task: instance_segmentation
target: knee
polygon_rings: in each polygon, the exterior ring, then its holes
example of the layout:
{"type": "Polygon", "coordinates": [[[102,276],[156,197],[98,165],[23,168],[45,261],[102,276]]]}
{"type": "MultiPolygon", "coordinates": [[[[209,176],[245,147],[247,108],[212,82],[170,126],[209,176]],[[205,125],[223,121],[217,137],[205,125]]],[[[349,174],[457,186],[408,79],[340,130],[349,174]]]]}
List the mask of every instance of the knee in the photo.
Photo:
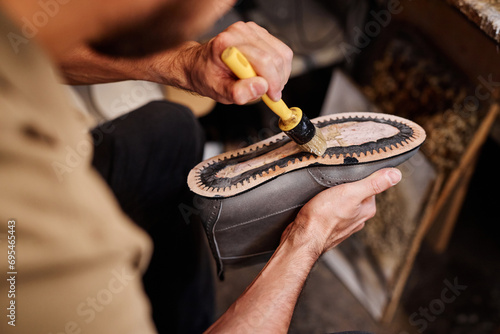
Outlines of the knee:
{"type": "Polygon", "coordinates": [[[183,154],[191,157],[194,161],[201,160],[205,138],[204,132],[201,125],[190,109],[185,106],[175,103],[167,101],[154,101],[146,105],[137,112],[142,113],[142,118],[147,120],[148,126],[148,130],[152,136],[156,138],[161,145],[173,152],[177,150],[182,150],[183,154]]]}

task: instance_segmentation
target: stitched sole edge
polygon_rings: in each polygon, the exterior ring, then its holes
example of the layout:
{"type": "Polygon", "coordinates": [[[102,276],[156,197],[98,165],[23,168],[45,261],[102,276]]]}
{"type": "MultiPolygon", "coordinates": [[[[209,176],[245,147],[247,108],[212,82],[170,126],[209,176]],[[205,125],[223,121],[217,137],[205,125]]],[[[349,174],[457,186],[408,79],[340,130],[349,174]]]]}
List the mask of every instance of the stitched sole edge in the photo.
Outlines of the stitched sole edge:
{"type": "Polygon", "coordinates": [[[402,154],[412,150],[420,146],[424,141],[426,136],[423,128],[417,124],[411,121],[401,117],[381,113],[365,112],[355,112],[351,113],[345,113],[333,114],[316,118],[310,121],[316,124],[320,124],[332,120],[341,120],[351,118],[360,118],[385,120],[400,123],[405,125],[412,129],[413,133],[411,137],[400,143],[395,144],[388,148],[382,147],[371,152],[352,153],[330,156],[326,154],[320,157],[312,155],[307,156],[289,163],[284,167],[275,166],[274,168],[236,184],[223,188],[215,188],[204,185],[200,176],[202,171],[213,164],[249,153],[258,151],[271,144],[284,139],[286,135],[281,133],[247,147],[240,149],[226,152],[206,160],[200,163],[191,170],[188,176],[188,187],[195,193],[204,197],[217,198],[229,197],[248,190],[260,184],[287,172],[307,167],[313,164],[329,166],[340,165],[344,164],[346,158],[355,158],[358,164],[382,160],[402,154]]]}

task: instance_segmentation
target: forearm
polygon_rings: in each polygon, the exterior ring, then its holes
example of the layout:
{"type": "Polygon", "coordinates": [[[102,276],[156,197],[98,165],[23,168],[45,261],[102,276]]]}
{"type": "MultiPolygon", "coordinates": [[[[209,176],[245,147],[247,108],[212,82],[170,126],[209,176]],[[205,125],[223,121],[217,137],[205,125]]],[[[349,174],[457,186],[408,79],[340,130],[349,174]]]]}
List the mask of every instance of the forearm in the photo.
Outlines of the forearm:
{"type": "Polygon", "coordinates": [[[319,256],[312,252],[305,242],[301,242],[296,238],[294,233],[288,233],[285,237],[269,262],[252,283],[231,307],[210,327],[206,333],[217,333],[221,332],[236,333],[287,333],[296,302],[311,269],[319,256]]]}
{"type": "Polygon", "coordinates": [[[64,56],[64,59],[59,59],[59,64],[67,84],[91,84],[112,82],[126,80],[144,80],[177,87],[211,98],[219,103],[230,104],[234,103],[242,105],[260,98],[264,93],[277,102],[281,97],[281,92],[290,75],[293,53],[291,49],[264,29],[252,22],[236,22],[206,43],[186,42],[174,48],[141,59],[111,58],[93,52],[90,48],[83,46],[64,56]],[[259,76],[242,80],[238,80],[220,58],[224,50],[231,46],[238,46],[252,64],[259,76]]]}
{"type": "Polygon", "coordinates": [[[164,52],[159,55],[154,55],[139,59],[119,58],[113,58],[101,55],[97,53],[85,46],[80,47],[67,54],[64,59],[60,60],[59,64],[66,83],[75,85],[82,84],[93,84],[114,82],[126,80],[144,80],[178,87],[186,89],[191,89],[191,85],[189,71],[190,65],[188,62],[193,58],[184,56],[195,51],[200,44],[195,42],[186,42],[176,48],[164,52]]]}

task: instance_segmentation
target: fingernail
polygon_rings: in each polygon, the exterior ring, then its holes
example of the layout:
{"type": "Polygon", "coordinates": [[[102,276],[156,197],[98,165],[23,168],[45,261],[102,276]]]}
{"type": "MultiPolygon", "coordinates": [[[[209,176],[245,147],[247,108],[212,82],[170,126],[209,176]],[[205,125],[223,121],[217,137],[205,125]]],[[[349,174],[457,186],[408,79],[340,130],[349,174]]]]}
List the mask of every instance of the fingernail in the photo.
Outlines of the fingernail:
{"type": "Polygon", "coordinates": [[[392,185],[394,185],[400,182],[402,178],[402,176],[401,172],[397,169],[391,169],[386,175],[392,185]]]}
{"type": "Polygon", "coordinates": [[[256,89],[254,85],[254,83],[250,83],[249,87],[251,92],[251,98],[252,100],[257,98],[258,96],[257,90],[256,89]]]}
{"type": "Polygon", "coordinates": [[[274,95],[270,98],[275,102],[277,102],[282,98],[282,94],[280,91],[279,93],[273,94],[274,95]]]}

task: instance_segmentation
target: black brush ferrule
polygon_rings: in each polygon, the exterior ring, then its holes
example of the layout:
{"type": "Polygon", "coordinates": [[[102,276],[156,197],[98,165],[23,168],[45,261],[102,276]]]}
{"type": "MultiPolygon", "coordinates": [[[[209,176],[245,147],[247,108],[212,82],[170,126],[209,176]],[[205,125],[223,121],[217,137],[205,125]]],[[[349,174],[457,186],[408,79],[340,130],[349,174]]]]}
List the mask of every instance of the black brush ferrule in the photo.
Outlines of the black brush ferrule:
{"type": "Polygon", "coordinates": [[[300,145],[304,145],[313,139],[316,134],[316,128],[303,112],[302,117],[300,121],[294,128],[290,130],[285,132],[293,141],[300,145]]]}

